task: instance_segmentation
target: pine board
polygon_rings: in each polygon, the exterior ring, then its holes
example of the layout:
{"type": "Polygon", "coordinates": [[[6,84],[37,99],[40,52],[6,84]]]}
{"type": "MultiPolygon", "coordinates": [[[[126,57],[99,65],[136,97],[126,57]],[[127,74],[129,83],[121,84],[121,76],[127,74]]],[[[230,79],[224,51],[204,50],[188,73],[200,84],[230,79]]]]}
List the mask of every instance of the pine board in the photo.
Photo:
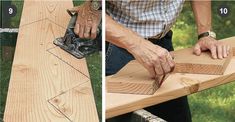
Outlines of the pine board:
{"type": "MultiPolygon", "coordinates": [[[[134,60],[130,62],[111,78],[107,81],[107,91],[113,93],[121,93],[146,94],[151,95],[155,93],[159,86],[158,84],[160,79],[151,79],[147,70],[140,64],[135,60],[134,60]]],[[[175,67],[174,72],[177,73],[184,73],[203,74],[222,75],[224,72],[226,68],[232,57],[232,53],[230,53],[228,58],[222,59],[218,59],[216,60],[212,59],[210,52],[204,52],[199,56],[194,55],[193,52],[193,48],[185,48],[187,49],[183,49],[172,52],[174,55],[175,67]]],[[[228,39],[232,41],[226,41],[232,44],[233,40],[234,39],[228,39]]]]}
{"type": "Polygon", "coordinates": [[[68,6],[68,8],[69,8],[73,6],[73,2],[72,4],[71,0],[25,0],[24,5],[24,7],[22,11],[22,16],[20,24],[20,27],[23,26],[30,24],[35,23],[39,21],[47,19],[47,20],[51,21],[61,27],[66,28],[68,23],[68,21],[64,21],[63,19],[68,19],[69,17],[66,10],[68,6]],[[62,14],[65,18],[63,18],[61,16],[62,14]]]}
{"type": "Polygon", "coordinates": [[[59,59],[65,63],[69,65],[76,70],[87,77],[89,77],[89,74],[86,62],[86,59],[85,58],[77,60],[79,59],[75,58],[73,57],[75,56],[69,55],[68,54],[68,53],[60,48],[61,47],[55,46],[57,47],[54,47],[47,49],[48,52],[55,56],[59,59]],[[73,63],[73,62],[78,62],[74,64],[73,63]],[[74,65],[71,65],[72,64],[74,65]],[[84,65],[81,65],[82,64],[84,65]]]}
{"type": "Polygon", "coordinates": [[[111,77],[112,78],[107,79],[107,91],[113,93],[124,93],[141,94],[153,94],[158,88],[158,84],[156,84],[157,82],[149,77],[148,71],[140,64],[136,61],[135,60],[130,62],[116,74],[111,77]]]}
{"type": "Polygon", "coordinates": [[[173,52],[174,56],[175,66],[174,72],[179,73],[188,73],[203,74],[222,75],[231,59],[232,55],[232,53],[230,53],[228,57],[223,59],[218,59],[216,60],[212,59],[211,55],[209,51],[201,53],[201,55],[199,56],[193,54],[193,48],[188,48],[179,50],[173,52]]]}
{"type": "Polygon", "coordinates": [[[78,120],[83,119],[80,121],[94,122],[99,121],[95,103],[85,59],[79,60],[67,53],[65,53],[53,44],[53,40],[57,37],[63,36],[67,25],[70,18],[66,11],[67,8],[71,8],[73,6],[72,1],[68,0],[69,1],[24,1],[24,5],[23,10],[16,47],[9,86],[7,99],[4,116],[4,122],[45,122],[49,121],[62,122],[67,122],[73,120],[78,120]],[[65,105],[69,105],[69,108],[65,107],[66,109],[71,110],[69,114],[64,114],[67,112],[61,110],[50,102],[51,98],[60,97],[60,99],[65,105]],[[74,94],[75,89],[82,89],[85,88],[87,92],[85,96],[82,94],[74,94]],[[81,107],[78,105],[86,103],[85,107],[81,107]],[[87,84],[84,86],[80,84],[87,84]],[[83,98],[85,99],[78,99],[83,98]]]}
{"type": "Polygon", "coordinates": [[[92,92],[91,88],[89,84],[89,81],[88,81],[86,82],[85,82],[59,95],[50,99],[49,102],[54,106],[63,114],[71,120],[69,121],[76,122],[95,122],[98,120],[95,118],[91,116],[96,114],[96,111],[91,111],[95,106],[93,96],[91,96],[92,92]],[[92,105],[94,106],[91,106],[92,105]]]}
{"type": "MultiPolygon", "coordinates": [[[[227,67],[225,70],[223,75],[214,75],[200,74],[178,73],[174,73],[170,74],[159,89],[152,95],[144,95],[132,94],[112,93],[108,93],[106,89],[106,118],[110,118],[116,116],[130,112],[146,107],[161,103],[170,100],[183,96],[187,95],[210,88],[224,84],[232,81],[235,80],[235,59],[233,56],[230,62],[229,62],[227,67]]],[[[226,42],[227,43],[233,43],[235,38],[228,38],[222,40],[226,42]]],[[[115,74],[114,76],[110,76],[106,78],[107,80],[107,86],[113,77],[115,78],[115,74]]],[[[130,74],[133,76],[130,78],[134,78],[133,74],[130,74]]],[[[149,82],[148,80],[144,82],[149,82]]],[[[116,81],[119,82],[121,81],[116,81]]]]}

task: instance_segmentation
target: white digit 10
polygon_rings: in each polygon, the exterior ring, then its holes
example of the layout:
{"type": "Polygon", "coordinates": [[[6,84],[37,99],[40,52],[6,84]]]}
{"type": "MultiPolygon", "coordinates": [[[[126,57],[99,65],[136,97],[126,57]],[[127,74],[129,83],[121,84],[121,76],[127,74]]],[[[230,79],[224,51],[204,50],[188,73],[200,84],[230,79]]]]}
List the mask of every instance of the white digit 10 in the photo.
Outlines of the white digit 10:
{"type": "Polygon", "coordinates": [[[223,14],[227,14],[228,13],[228,9],[226,8],[220,8],[220,13],[223,14]]]}
{"type": "Polygon", "coordinates": [[[13,13],[13,9],[11,8],[8,9],[10,15],[11,14],[13,13]]]}

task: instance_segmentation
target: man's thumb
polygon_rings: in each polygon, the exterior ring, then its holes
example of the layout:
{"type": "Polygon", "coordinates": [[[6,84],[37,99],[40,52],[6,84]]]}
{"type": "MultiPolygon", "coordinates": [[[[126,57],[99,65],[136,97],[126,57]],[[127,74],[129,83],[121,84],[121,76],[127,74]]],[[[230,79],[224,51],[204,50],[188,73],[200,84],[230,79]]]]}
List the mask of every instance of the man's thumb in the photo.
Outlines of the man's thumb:
{"type": "Polygon", "coordinates": [[[79,6],[78,6],[71,8],[67,9],[68,11],[73,12],[79,12],[79,11],[81,7],[79,6]]]}
{"type": "Polygon", "coordinates": [[[193,49],[194,54],[198,55],[198,57],[201,53],[201,49],[199,44],[196,44],[194,47],[194,51],[193,49]]]}

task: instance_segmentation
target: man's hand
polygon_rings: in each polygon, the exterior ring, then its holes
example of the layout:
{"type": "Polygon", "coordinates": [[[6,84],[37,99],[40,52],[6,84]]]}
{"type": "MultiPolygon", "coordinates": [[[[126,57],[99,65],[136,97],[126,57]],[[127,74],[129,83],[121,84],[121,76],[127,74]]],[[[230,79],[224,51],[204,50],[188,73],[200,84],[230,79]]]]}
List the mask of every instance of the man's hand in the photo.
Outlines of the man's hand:
{"type": "Polygon", "coordinates": [[[195,46],[194,48],[194,52],[196,55],[200,55],[202,51],[205,51],[210,50],[212,57],[212,58],[217,59],[217,58],[222,59],[227,57],[229,53],[230,47],[231,46],[226,45],[222,42],[220,42],[211,37],[204,37],[199,40],[198,41],[195,46]]]}
{"type": "Polygon", "coordinates": [[[86,1],[85,3],[79,6],[75,7],[71,9],[68,9],[72,12],[77,12],[78,14],[78,15],[74,31],[75,33],[75,34],[79,35],[80,38],[88,38],[92,39],[96,38],[97,34],[97,29],[99,24],[101,20],[101,11],[99,10],[94,10],[91,5],[91,3],[90,1],[86,1]]]}
{"type": "Polygon", "coordinates": [[[149,72],[151,76],[151,78],[158,78],[171,72],[173,69],[175,65],[175,64],[171,55],[167,50],[159,46],[155,45],[150,42],[146,40],[142,39],[139,44],[128,49],[129,52],[134,56],[136,60],[142,64],[149,72]]]}
{"type": "Polygon", "coordinates": [[[135,32],[125,27],[113,20],[110,16],[106,15],[106,30],[105,28],[106,34],[106,40],[113,44],[125,49],[133,55],[137,61],[143,65],[148,71],[149,72],[151,77],[156,79],[156,80],[164,78],[164,74],[165,76],[174,69],[175,64],[170,53],[165,49],[159,46],[155,45],[149,41],[140,36],[135,32]]]}

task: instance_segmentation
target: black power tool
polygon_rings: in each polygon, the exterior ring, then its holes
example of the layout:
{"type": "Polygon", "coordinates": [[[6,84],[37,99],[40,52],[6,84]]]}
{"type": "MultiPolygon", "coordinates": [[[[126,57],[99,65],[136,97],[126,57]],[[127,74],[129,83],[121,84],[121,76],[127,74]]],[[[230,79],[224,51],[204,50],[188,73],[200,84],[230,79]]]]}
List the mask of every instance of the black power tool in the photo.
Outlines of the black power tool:
{"type": "Polygon", "coordinates": [[[77,36],[74,32],[74,28],[76,23],[76,21],[78,14],[76,13],[72,13],[71,11],[67,10],[68,14],[72,17],[71,18],[66,31],[64,37],[56,38],[53,43],[74,56],[79,59],[83,58],[88,55],[94,53],[96,50],[97,52],[99,48],[98,46],[102,45],[97,43],[101,42],[101,23],[99,26],[97,30],[97,37],[94,39],[82,39],[77,36]]]}

